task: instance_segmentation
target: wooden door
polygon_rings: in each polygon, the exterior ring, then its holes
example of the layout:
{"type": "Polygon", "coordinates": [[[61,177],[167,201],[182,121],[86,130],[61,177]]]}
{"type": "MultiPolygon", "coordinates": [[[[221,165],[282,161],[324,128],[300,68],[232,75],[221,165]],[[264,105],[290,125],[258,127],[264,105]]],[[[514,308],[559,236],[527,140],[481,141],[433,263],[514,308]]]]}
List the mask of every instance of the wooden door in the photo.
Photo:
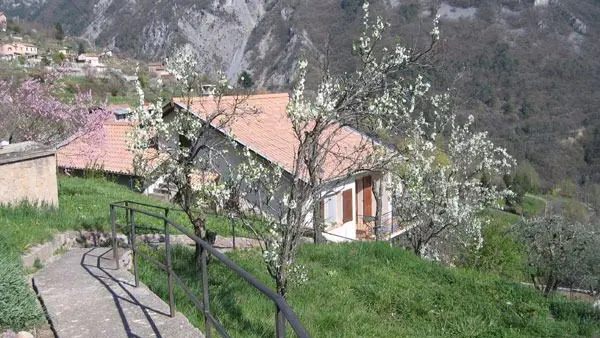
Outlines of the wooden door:
{"type": "Polygon", "coordinates": [[[372,180],[371,176],[366,176],[364,177],[363,178],[363,216],[373,216],[372,203],[372,180]]]}

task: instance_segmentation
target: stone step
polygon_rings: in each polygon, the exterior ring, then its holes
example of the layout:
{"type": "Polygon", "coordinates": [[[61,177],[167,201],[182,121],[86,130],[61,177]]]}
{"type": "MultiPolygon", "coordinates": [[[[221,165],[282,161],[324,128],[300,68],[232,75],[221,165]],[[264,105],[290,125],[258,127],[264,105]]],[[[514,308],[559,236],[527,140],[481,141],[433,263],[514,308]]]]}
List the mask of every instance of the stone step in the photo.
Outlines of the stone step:
{"type": "Polygon", "coordinates": [[[186,317],[179,313],[172,319],[169,315],[169,306],[140,282],[139,287],[134,287],[134,275],[123,269],[116,269],[111,248],[78,248],[70,250],[61,257],[44,268],[33,277],[33,284],[45,307],[52,325],[59,338],[154,337],[204,337],[198,329],[192,326],[186,317]]]}

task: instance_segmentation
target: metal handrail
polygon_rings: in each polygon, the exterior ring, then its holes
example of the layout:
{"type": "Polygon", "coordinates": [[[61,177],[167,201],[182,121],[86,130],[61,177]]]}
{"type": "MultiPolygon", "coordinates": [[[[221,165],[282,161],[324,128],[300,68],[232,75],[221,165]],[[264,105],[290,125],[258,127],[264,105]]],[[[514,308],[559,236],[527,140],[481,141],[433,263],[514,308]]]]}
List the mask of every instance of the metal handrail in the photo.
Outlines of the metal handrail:
{"type": "Polygon", "coordinates": [[[132,228],[130,233],[131,239],[133,268],[136,288],[139,284],[139,278],[137,265],[138,255],[148,260],[148,256],[138,251],[136,246],[135,223],[135,214],[138,213],[162,220],[164,224],[165,236],[165,246],[166,264],[161,264],[151,259],[149,261],[167,272],[168,278],[170,314],[172,318],[175,314],[175,308],[173,290],[173,282],[177,282],[192,301],[203,312],[205,319],[205,334],[207,338],[211,338],[211,325],[224,337],[230,337],[210,311],[208,280],[207,257],[209,253],[267,297],[276,305],[276,337],[286,337],[286,320],[298,337],[306,338],[310,337],[298,318],[284,298],[279,295],[202,239],[198,237],[188,229],[174,222],[168,218],[169,208],[131,201],[118,201],[110,204],[110,212],[112,231],[114,258],[119,269],[119,262],[117,248],[116,225],[116,209],[120,208],[126,211],[127,224],[132,228]],[[169,225],[185,235],[202,247],[201,262],[201,268],[203,295],[201,303],[184,284],[182,280],[172,269],[169,225]],[[137,208],[130,205],[136,205],[165,210],[163,215],[137,208]]]}

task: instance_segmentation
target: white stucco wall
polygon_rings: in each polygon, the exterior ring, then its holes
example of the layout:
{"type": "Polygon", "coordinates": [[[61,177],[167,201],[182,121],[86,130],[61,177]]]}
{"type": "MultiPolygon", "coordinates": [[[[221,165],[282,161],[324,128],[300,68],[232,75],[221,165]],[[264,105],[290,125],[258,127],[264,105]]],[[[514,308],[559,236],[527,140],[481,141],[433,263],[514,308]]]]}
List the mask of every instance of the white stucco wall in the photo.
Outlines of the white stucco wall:
{"type": "MultiPolygon", "coordinates": [[[[324,199],[328,196],[332,196],[337,199],[336,215],[330,215],[329,210],[325,206],[324,214],[325,220],[332,218],[336,219],[334,224],[326,224],[325,232],[349,238],[350,239],[356,239],[356,191],[355,178],[351,178],[333,186],[326,191],[322,192],[321,195],[324,199]],[[341,197],[341,193],[346,190],[352,190],[352,218],[349,222],[342,223],[343,219],[343,202],[341,197]]],[[[336,242],[347,241],[347,239],[330,235],[324,234],[326,239],[336,242]]]]}

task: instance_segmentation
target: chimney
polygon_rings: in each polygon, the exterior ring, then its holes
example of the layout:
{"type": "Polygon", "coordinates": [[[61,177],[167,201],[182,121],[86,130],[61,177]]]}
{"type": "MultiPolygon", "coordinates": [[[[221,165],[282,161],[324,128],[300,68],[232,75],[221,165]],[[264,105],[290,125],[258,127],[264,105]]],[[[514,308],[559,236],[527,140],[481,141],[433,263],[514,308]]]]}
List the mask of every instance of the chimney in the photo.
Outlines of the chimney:
{"type": "Polygon", "coordinates": [[[202,84],[201,86],[202,92],[202,96],[207,96],[211,97],[214,96],[216,90],[216,86],[215,85],[207,84],[202,84]]]}

